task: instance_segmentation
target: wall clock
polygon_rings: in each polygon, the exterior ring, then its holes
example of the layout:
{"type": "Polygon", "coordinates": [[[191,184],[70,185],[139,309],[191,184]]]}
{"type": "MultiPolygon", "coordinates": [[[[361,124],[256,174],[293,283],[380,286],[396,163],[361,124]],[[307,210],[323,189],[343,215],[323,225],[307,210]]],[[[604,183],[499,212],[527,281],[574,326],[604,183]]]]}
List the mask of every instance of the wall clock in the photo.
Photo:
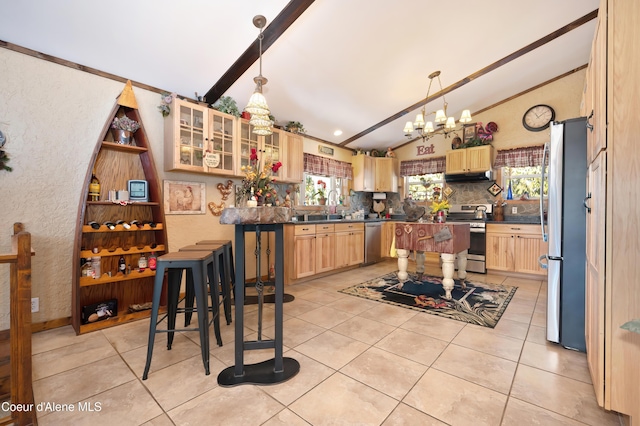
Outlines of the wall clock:
{"type": "Polygon", "coordinates": [[[541,131],[549,127],[550,123],[555,119],[555,110],[549,105],[540,104],[530,107],[525,113],[522,120],[523,125],[527,130],[536,132],[541,131]]]}

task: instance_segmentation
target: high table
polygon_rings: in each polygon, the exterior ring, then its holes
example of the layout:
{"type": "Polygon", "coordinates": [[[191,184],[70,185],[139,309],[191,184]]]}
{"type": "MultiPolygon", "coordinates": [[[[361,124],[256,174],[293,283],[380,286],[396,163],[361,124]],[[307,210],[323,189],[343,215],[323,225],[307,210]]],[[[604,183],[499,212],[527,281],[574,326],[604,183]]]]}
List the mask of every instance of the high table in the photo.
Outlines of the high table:
{"type": "Polygon", "coordinates": [[[416,251],[416,272],[420,274],[424,273],[425,252],[436,252],[440,254],[442,260],[443,286],[446,293],[445,298],[450,299],[454,284],[453,276],[455,268],[454,263],[456,254],[458,254],[458,277],[463,280],[466,276],[466,267],[468,250],[470,246],[470,224],[454,223],[430,223],[408,222],[398,222],[395,226],[395,245],[398,257],[398,278],[405,281],[408,277],[407,271],[409,251],[416,251]],[[446,239],[438,241],[443,235],[446,239]],[[447,230],[450,235],[448,239],[447,230]]]}
{"type": "Polygon", "coordinates": [[[224,369],[218,376],[218,383],[222,386],[230,386],[242,384],[273,384],[287,380],[299,373],[300,365],[295,359],[283,357],[283,335],[284,261],[283,257],[284,249],[283,224],[290,221],[290,209],[277,207],[252,207],[248,208],[226,208],[220,218],[220,224],[235,224],[235,240],[236,280],[234,290],[235,316],[235,365],[224,369]],[[263,294],[261,290],[263,286],[260,270],[260,242],[262,232],[275,232],[275,276],[273,284],[275,288],[275,324],[274,339],[264,340],[261,336],[263,294]],[[244,305],[245,273],[245,233],[255,233],[257,245],[256,250],[256,284],[259,300],[258,341],[244,341],[244,305]],[[255,364],[244,364],[244,351],[273,348],[275,352],[275,358],[255,364]]]}

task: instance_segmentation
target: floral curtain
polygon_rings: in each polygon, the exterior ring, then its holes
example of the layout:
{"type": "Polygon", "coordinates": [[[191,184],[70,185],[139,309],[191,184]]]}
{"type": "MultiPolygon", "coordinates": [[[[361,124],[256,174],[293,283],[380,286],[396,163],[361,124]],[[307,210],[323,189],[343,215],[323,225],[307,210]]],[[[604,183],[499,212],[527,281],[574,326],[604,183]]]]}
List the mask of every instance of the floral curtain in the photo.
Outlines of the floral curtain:
{"type": "Polygon", "coordinates": [[[353,172],[351,163],[335,160],[329,158],[318,156],[312,154],[304,153],[304,172],[315,175],[330,176],[341,178],[353,179],[353,172]]]}
{"type": "Polygon", "coordinates": [[[446,169],[446,164],[445,157],[437,157],[435,158],[405,161],[401,161],[400,166],[400,174],[402,177],[438,173],[443,173],[446,169]]]}
{"type": "Polygon", "coordinates": [[[495,162],[494,163],[494,168],[509,167],[533,167],[542,165],[542,162],[544,146],[535,146],[531,147],[518,148],[506,150],[498,150],[495,162]]]}

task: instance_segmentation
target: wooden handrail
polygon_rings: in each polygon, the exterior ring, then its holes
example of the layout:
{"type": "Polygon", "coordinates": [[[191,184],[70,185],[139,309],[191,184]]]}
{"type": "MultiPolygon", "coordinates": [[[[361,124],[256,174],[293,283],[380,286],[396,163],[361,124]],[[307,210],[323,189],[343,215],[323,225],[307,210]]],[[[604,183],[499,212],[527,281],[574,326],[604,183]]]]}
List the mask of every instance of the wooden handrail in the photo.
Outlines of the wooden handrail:
{"type": "Polygon", "coordinates": [[[11,403],[32,409],[24,411],[11,411],[11,419],[14,424],[21,425],[37,425],[36,411],[34,405],[32,382],[31,310],[31,256],[35,254],[31,248],[31,234],[25,231],[22,223],[15,223],[12,239],[12,254],[0,255],[0,263],[10,263],[10,353],[11,375],[11,403]]]}

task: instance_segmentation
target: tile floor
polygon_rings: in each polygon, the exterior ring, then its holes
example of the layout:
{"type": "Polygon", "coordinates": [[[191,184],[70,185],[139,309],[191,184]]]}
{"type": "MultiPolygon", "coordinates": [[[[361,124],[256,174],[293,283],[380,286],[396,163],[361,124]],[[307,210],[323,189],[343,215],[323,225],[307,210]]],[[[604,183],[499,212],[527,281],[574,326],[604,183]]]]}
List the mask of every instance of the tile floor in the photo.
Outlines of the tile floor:
{"type": "MultiPolygon", "coordinates": [[[[269,386],[244,385],[228,388],[217,386],[217,373],[234,363],[233,326],[222,325],[224,347],[217,347],[212,335],[211,375],[204,375],[197,333],[177,334],[172,350],[167,352],[162,334],[157,336],[149,379],[141,381],[146,356],[149,321],[139,321],[77,337],[69,326],[33,335],[33,375],[35,402],[68,404],[38,412],[39,425],[88,425],[97,423],[115,425],[351,425],[620,425],[618,415],[598,408],[584,355],[545,342],[546,282],[471,273],[469,279],[519,286],[517,292],[495,330],[445,319],[437,316],[345,295],[338,290],[397,269],[392,260],[286,288],[296,298],[284,307],[284,355],[298,360],[301,366],[299,374],[287,382],[269,386]]],[[[245,333],[248,339],[256,339],[257,306],[246,306],[245,333]]],[[[245,364],[273,358],[273,349],[245,352],[245,364]]],[[[273,336],[273,305],[265,305],[264,335],[273,336]]]]}

